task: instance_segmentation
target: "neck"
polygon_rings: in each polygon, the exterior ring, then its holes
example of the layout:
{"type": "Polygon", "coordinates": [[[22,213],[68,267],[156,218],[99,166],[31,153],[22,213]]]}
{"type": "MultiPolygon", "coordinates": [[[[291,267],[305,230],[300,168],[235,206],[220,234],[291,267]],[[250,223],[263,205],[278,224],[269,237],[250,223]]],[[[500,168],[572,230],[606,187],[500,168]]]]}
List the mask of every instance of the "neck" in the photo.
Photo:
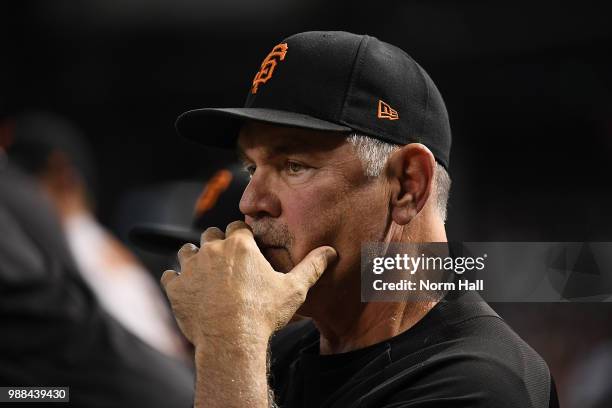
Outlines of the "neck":
{"type": "Polygon", "coordinates": [[[382,342],[398,335],[408,330],[420,320],[435,306],[436,302],[378,302],[363,304],[358,314],[340,324],[336,324],[329,319],[313,319],[320,332],[320,354],[336,354],[364,348],[382,342]]]}
{"type": "MultiPolygon", "coordinates": [[[[419,321],[436,305],[437,301],[419,302],[378,302],[362,303],[360,299],[360,278],[341,296],[344,300],[342,303],[332,300],[333,304],[329,304],[312,318],[320,333],[320,354],[333,354],[351,351],[379,343],[396,336],[408,330],[419,321]]],[[[442,222],[422,225],[417,221],[409,231],[402,227],[392,224],[385,238],[385,242],[448,242],[442,222]]],[[[360,277],[360,270],[353,272],[352,276],[360,277]]],[[[332,299],[341,298],[337,292],[332,299]]]]}

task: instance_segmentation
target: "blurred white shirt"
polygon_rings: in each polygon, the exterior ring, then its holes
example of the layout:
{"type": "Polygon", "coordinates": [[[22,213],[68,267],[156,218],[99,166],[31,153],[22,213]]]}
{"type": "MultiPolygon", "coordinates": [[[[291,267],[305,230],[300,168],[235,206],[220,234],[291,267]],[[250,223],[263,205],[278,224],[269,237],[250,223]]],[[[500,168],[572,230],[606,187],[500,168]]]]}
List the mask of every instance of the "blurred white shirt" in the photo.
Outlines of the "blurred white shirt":
{"type": "Polygon", "coordinates": [[[128,329],[144,341],[158,350],[175,357],[185,359],[185,344],[172,321],[172,317],[157,283],[150,274],[129,251],[126,247],[101,226],[92,216],[86,213],[81,213],[69,217],[64,224],[70,249],[82,275],[99,300],[103,308],[128,329]]]}

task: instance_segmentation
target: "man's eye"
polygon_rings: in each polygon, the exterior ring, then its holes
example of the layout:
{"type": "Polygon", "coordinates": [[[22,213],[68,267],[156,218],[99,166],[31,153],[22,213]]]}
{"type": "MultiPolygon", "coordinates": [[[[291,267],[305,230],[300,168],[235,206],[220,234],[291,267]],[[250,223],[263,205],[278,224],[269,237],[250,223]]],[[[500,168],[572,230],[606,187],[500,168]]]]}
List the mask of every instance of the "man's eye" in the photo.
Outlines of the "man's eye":
{"type": "Polygon", "coordinates": [[[305,166],[296,162],[289,161],[288,163],[287,161],[287,169],[289,174],[297,174],[304,170],[305,170],[305,166]]]}
{"type": "Polygon", "coordinates": [[[256,168],[256,166],[254,165],[245,165],[244,168],[245,171],[252,177],[255,172],[256,168]]]}

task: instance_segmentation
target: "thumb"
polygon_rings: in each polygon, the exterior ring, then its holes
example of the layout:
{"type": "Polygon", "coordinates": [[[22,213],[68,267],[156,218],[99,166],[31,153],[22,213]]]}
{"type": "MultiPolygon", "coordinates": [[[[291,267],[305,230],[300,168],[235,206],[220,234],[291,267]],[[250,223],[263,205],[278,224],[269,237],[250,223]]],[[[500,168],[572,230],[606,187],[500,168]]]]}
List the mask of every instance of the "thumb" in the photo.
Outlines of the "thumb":
{"type": "Polygon", "coordinates": [[[292,279],[300,286],[305,286],[307,290],[314,285],[326,269],[329,264],[337,258],[337,254],[334,248],[327,246],[322,246],[313,250],[287,274],[292,279]]]}

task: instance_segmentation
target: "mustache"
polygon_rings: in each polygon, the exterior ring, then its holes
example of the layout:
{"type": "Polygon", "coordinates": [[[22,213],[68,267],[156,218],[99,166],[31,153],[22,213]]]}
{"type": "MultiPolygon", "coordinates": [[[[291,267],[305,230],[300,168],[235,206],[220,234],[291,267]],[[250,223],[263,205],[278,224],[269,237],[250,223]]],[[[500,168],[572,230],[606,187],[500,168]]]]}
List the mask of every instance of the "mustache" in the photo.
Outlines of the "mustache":
{"type": "Polygon", "coordinates": [[[294,238],[285,224],[280,224],[265,220],[264,220],[254,222],[250,225],[257,244],[261,247],[277,247],[290,248],[294,241],[294,238]]]}

